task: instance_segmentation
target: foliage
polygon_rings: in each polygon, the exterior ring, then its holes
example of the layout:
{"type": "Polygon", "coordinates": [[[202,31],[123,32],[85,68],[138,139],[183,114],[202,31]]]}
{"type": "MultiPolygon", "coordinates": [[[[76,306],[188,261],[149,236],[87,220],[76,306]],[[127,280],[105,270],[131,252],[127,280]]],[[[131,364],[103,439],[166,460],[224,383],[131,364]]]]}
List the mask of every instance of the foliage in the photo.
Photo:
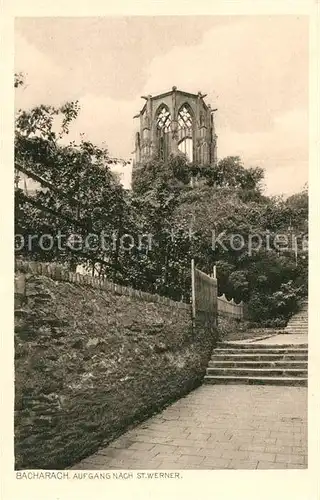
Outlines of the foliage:
{"type": "Polygon", "coordinates": [[[184,187],[189,185],[191,177],[190,167],[183,154],[175,156],[171,154],[168,160],[168,162],[156,157],[139,165],[136,171],[134,172],[132,182],[132,187],[136,195],[144,195],[145,193],[158,192],[162,191],[165,193],[177,193],[184,187]]]}
{"type": "Polygon", "coordinates": [[[25,79],[23,73],[19,72],[14,74],[14,87],[17,88],[24,85],[25,79]]]}
{"type": "MultiPolygon", "coordinates": [[[[54,189],[43,189],[35,183],[35,192],[29,202],[25,200],[25,194],[21,188],[16,189],[15,220],[15,233],[23,236],[26,242],[29,235],[49,235],[56,239],[58,234],[64,235],[65,241],[74,234],[84,238],[89,232],[105,229],[111,232],[111,228],[118,227],[124,203],[122,188],[111,172],[108,166],[108,151],[97,147],[88,141],[82,140],[80,144],[70,143],[66,145],[60,140],[68,133],[70,124],[77,116],[79,109],[78,102],[69,102],[58,108],[42,105],[27,111],[18,110],[15,123],[15,165],[17,170],[16,181],[21,173],[21,168],[37,176],[54,189]],[[61,122],[57,132],[57,121],[61,122]]],[[[56,243],[51,250],[43,250],[36,237],[34,238],[31,250],[25,246],[21,253],[32,253],[33,257],[40,260],[56,260],[70,263],[72,268],[81,263],[87,263],[91,251],[83,252],[71,252],[69,246],[65,244],[62,251],[56,243]]],[[[104,251],[94,255],[95,259],[102,258],[104,251]]]]}
{"type": "MultiPolygon", "coordinates": [[[[189,300],[190,288],[190,260],[194,257],[197,267],[210,274],[213,266],[217,267],[219,294],[225,293],[227,298],[247,302],[251,321],[265,323],[276,319],[281,323],[296,309],[299,298],[307,293],[308,260],[307,252],[299,249],[308,232],[308,191],[306,186],[301,192],[289,197],[269,197],[263,194],[264,173],[260,167],[245,168],[239,157],[228,157],[219,161],[216,166],[200,166],[189,163],[184,155],[172,156],[165,162],[157,157],[139,166],[135,172],[132,191],[124,190],[110,168],[108,151],[84,140],[78,144],[65,142],[71,122],[77,118],[79,107],[77,101],[66,103],[59,108],[43,105],[27,111],[19,111],[16,118],[15,143],[15,159],[17,169],[23,167],[47,182],[51,188],[37,190],[31,200],[27,200],[21,187],[16,189],[16,207],[15,216],[16,232],[26,237],[30,234],[56,234],[59,229],[68,238],[76,233],[84,238],[90,233],[104,234],[104,246],[82,252],[71,250],[68,246],[62,251],[56,248],[45,252],[36,244],[31,251],[33,258],[41,260],[58,260],[73,268],[78,264],[90,265],[97,272],[116,282],[153,293],[159,293],[178,300],[189,300]],[[290,239],[287,249],[277,239],[280,234],[290,239]],[[291,244],[295,240],[299,248],[297,258],[291,244]]],[[[16,78],[18,88],[24,80],[21,76],[16,78]]],[[[30,249],[24,249],[19,252],[30,254],[30,249]]]]}
{"type": "Polygon", "coordinates": [[[303,292],[302,288],[297,286],[292,280],[281,284],[278,290],[269,295],[257,290],[251,295],[248,305],[250,316],[253,320],[258,322],[263,323],[267,326],[284,326],[291,315],[298,311],[299,301],[303,296],[303,292]]]}
{"type": "Polygon", "coordinates": [[[124,190],[110,170],[108,152],[83,139],[78,145],[72,142],[65,144],[71,122],[77,117],[79,110],[78,102],[69,102],[58,108],[42,105],[30,110],[18,110],[15,123],[15,148],[16,186],[22,169],[41,179],[49,188],[38,188],[30,197],[21,187],[17,187],[15,195],[15,232],[26,241],[30,235],[48,235],[55,239],[59,232],[68,243],[62,248],[55,244],[52,249],[43,249],[35,237],[31,247],[24,246],[18,253],[43,261],[57,261],[67,264],[73,271],[78,264],[94,267],[97,272],[118,283],[151,292],[156,292],[177,299],[188,300],[190,284],[189,270],[190,266],[188,249],[190,245],[189,238],[178,232],[171,234],[171,219],[176,203],[176,192],[186,180],[184,176],[187,172],[183,158],[173,158],[170,167],[160,163],[153,165],[154,176],[150,164],[150,189],[146,189],[142,183],[140,191],[133,194],[124,190]],[[74,241],[76,234],[76,242],[83,242],[90,233],[100,236],[96,249],[80,248],[74,241]],[[103,233],[103,248],[99,244],[103,233]],[[146,244],[151,236],[150,248],[146,244]],[[155,174],[161,170],[162,176],[155,174]],[[135,239],[131,249],[131,239],[135,239]]]}

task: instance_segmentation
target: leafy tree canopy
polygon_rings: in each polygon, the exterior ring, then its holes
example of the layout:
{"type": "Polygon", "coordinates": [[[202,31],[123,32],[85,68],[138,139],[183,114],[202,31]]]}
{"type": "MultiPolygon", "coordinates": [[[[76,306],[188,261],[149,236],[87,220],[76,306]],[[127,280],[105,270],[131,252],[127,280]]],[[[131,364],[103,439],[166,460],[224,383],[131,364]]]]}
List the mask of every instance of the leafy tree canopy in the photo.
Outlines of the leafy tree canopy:
{"type": "MultiPolygon", "coordinates": [[[[77,144],[66,141],[70,126],[79,114],[79,104],[75,100],[58,107],[42,105],[29,110],[18,110],[15,123],[15,162],[18,178],[26,171],[48,183],[46,189],[38,189],[31,198],[20,187],[16,189],[15,224],[17,233],[26,237],[31,234],[56,234],[59,229],[67,236],[106,232],[105,247],[81,252],[56,249],[44,252],[39,245],[18,252],[43,261],[53,260],[65,263],[74,269],[77,264],[88,264],[116,282],[154,293],[160,293],[178,300],[188,300],[190,291],[190,260],[194,257],[197,267],[211,274],[213,265],[217,266],[219,291],[237,302],[246,301],[252,320],[266,322],[275,317],[282,321],[296,308],[298,299],[307,293],[307,253],[275,245],[279,233],[290,238],[293,234],[299,246],[308,231],[308,187],[288,198],[267,196],[263,193],[264,171],[259,167],[245,167],[239,157],[233,156],[221,159],[216,166],[200,166],[189,163],[184,155],[171,156],[166,163],[157,157],[139,166],[134,173],[132,192],[125,191],[109,167],[109,151],[83,139],[77,144]],[[144,235],[144,244],[138,244],[139,236],[144,235]]],[[[17,90],[24,85],[24,75],[16,75],[14,85],[17,90]]]]}

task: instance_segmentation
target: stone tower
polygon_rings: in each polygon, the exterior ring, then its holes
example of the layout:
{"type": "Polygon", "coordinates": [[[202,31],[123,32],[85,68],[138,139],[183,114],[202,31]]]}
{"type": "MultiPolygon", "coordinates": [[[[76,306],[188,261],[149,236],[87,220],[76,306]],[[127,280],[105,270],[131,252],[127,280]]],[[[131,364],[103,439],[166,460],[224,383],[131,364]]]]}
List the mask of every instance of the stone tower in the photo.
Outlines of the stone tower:
{"type": "Polygon", "coordinates": [[[178,90],[174,86],[171,91],[155,96],[141,96],[146,101],[140,113],[133,118],[140,118],[139,132],[136,133],[134,158],[133,168],[140,163],[146,161],[156,154],[165,161],[171,153],[175,154],[179,152],[185,153],[190,161],[200,165],[215,165],[217,157],[217,150],[216,146],[217,138],[215,132],[213,116],[214,110],[203,101],[206,96],[201,93],[193,94],[178,90]]]}

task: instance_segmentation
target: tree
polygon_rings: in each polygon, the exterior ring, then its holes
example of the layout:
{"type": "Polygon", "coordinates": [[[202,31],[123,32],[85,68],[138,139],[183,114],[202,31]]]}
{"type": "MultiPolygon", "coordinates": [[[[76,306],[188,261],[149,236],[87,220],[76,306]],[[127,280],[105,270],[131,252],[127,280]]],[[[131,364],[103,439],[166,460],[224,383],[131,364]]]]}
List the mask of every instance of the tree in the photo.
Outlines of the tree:
{"type": "Polygon", "coordinates": [[[133,173],[132,186],[134,192],[138,195],[142,195],[153,192],[177,193],[184,187],[190,185],[191,173],[190,166],[184,154],[180,154],[178,155],[170,155],[167,161],[165,161],[157,157],[155,157],[140,164],[133,173]]]}
{"type": "Polygon", "coordinates": [[[14,87],[17,88],[24,85],[25,79],[24,74],[20,72],[21,73],[15,73],[14,76],[14,87]]]}
{"type": "MultiPolygon", "coordinates": [[[[28,199],[21,188],[16,189],[15,220],[15,230],[25,241],[32,235],[51,235],[55,240],[61,232],[66,240],[76,233],[78,238],[85,238],[93,229],[96,233],[104,229],[109,235],[110,244],[112,230],[119,226],[125,204],[123,190],[120,184],[110,170],[108,163],[109,155],[107,150],[96,146],[90,142],[83,140],[78,144],[71,142],[66,145],[60,140],[68,134],[70,123],[77,118],[79,110],[78,101],[73,101],[58,107],[42,105],[27,111],[19,109],[15,122],[15,165],[17,173],[26,172],[32,178],[40,179],[49,189],[38,189],[33,197],[28,199]],[[56,132],[58,120],[62,124],[56,132]]],[[[19,252],[23,254],[32,253],[32,257],[42,260],[55,260],[69,263],[73,270],[77,264],[107,258],[112,261],[112,250],[106,251],[100,248],[93,253],[88,249],[72,252],[67,244],[62,251],[55,245],[50,249],[43,249],[38,240],[36,239],[31,250],[25,245],[19,252]]]]}
{"type": "MultiPolygon", "coordinates": [[[[201,166],[189,163],[184,155],[172,156],[166,161],[156,158],[141,164],[134,173],[132,193],[125,191],[110,170],[108,151],[84,140],[78,144],[61,142],[68,133],[70,124],[78,117],[79,105],[75,100],[58,107],[42,105],[30,110],[17,112],[15,135],[15,161],[17,174],[24,171],[40,181],[47,188],[37,190],[34,196],[27,196],[20,187],[16,189],[15,221],[16,232],[25,238],[31,234],[56,234],[60,230],[67,239],[79,235],[84,240],[91,233],[98,235],[104,234],[104,244],[79,252],[66,245],[62,251],[55,246],[46,251],[37,242],[33,247],[20,249],[19,253],[40,260],[54,260],[68,264],[73,269],[80,263],[97,267],[100,273],[117,283],[180,300],[188,300],[190,292],[190,261],[194,257],[197,267],[211,274],[213,265],[217,266],[219,294],[225,293],[228,299],[234,298],[236,302],[246,301],[252,320],[267,322],[276,315],[281,322],[297,307],[298,299],[307,294],[308,252],[297,253],[293,247],[286,248],[278,244],[279,234],[288,238],[293,236],[298,244],[308,234],[308,188],[286,199],[282,196],[270,197],[263,194],[264,171],[259,167],[245,168],[238,156],[221,159],[216,166],[201,166]]],[[[23,77],[16,77],[15,88],[23,85],[23,77]]]]}
{"type": "Polygon", "coordinates": [[[262,168],[258,167],[245,168],[239,156],[229,156],[218,161],[215,166],[209,165],[203,166],[199,166],[195,164],[192,167],[192,173],[200,178],[205,179],[207,185],[211,186],[226,187],[248,191],[254,191],[261,192],[264,173],[262,168]]]}
{"type": "Polygon", "coordinates": [[[144,260],[145,269],[148,268],[148,285],[143,277],[143,269],[139,275],[149,289],[152,281],[154,284],[152,291],[167,295],[178,300],[182,297],[188,299],[190,292],[190,252],[191,244],[189,236],[185,231],[184,223],[177,223],[174,219],[175,210],[179,202],[179,196],[182,191],[190,189],[190,176],[189,165],[184,155],[175,156],[171,155],[166,163],[157,157],[139,166],[133,180],[133,189],[132,200],[136,220],[141,230],[152,235],[152,250],[144,260]]]}
{"type": "MultiPolygon", "coordinates": [[[[307,235],[308,199],[306,190],[286,200],[282,197],[266,197],[260,190],[263,179],[260,169],[254,177],[256,184],[239,181],[244,178],[241,163],[229,160],[220,164],[225,165],[226,178],[221,177],[215,185],[205,182],[196,186],[191,190],[180,193],[180,200],[176,208],[176,221],[193,221],[193,227],[197,240],[192,249],[197,265],[205,271],[210,273],[214,263],[217,267],[219,294],[225,293],[228,299],[234,298],[238,302],[242,300],[248,303],[254,320],[268,321],[274,314],[279,314],[283,320],[290,308],[276,308],[270,297],[275,301],[282,288],[291,282],[291,289],[296,291],[296,305],[302,293],[306,293],[307,273],[307,255],[298,254],[298,262],[296,266],[294,249],[291,245],[293,229],[295,236],[307,235]],[[279,244],[280,238],[287,238],[289,245],[283,248],[279,244]],[[257,195],[248,197],[248,185],[257,195]]],[[[289,305],[294,303],[288,300],[289,305]]]]}

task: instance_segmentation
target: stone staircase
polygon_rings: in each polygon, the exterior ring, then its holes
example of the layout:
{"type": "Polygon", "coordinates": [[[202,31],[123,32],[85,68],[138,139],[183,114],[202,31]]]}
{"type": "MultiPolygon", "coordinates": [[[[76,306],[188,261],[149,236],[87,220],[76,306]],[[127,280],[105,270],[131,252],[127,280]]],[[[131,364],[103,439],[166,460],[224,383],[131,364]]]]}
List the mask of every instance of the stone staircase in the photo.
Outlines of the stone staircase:
{"type": "Polygon", "coordinates": [[[288,344],[270,344],[226,342],[219,342],[216,349],[214,350],[204,378],[204,383],[209,384],[253,384],[303,386],[307,386],[308,358],[308,346],[306,343],[300,344],[291,344],[288,338],[288,344]]]}
{"type": "Polygon", "coordinates": [[[291,317],[287,325],[284,330],[284,333],[291,334],[303,334],[303,335],[308,333],[308,304],[309,303],[305,302],[298,313],[291,317]]]}

